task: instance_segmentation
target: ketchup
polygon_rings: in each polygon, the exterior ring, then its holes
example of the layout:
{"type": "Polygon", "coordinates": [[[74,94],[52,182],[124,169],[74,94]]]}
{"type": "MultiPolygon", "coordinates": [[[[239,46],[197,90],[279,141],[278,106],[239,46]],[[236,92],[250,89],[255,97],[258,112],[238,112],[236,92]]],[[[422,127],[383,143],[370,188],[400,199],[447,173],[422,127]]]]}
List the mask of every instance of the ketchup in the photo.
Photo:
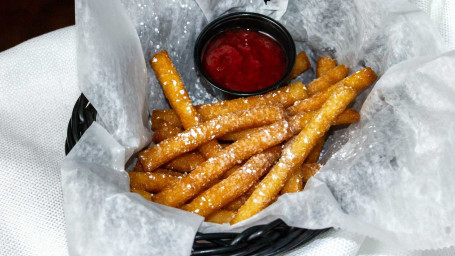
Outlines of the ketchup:
{"type": "Polygon", "coordinates": [[[268,87],[272,85],[282,78],[286,70],[286,59],[285,52],[279,43],[269,36],[259,32],[246,29],[235,29],[220,33],[209,41],[202,54],[202,65],[205,72],[213,82],[222,87],[235,91],[248,92],[260,90],[268,87]]]}

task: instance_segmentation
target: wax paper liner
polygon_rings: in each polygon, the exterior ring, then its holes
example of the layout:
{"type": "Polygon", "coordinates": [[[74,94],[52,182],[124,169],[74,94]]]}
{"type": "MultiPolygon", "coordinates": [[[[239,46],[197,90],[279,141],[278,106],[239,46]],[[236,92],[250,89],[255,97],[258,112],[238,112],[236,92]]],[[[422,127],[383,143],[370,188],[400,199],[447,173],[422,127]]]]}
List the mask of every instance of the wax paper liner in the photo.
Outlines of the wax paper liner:
{"type": "MultiPolygon", "coordinates": [[[[259,1],[226,1],[218,5],[211,1],[119,1],[76,0],[76,17],[78,36],[78,72],[80,88],[98,111],[97,122],[91,126],[65,160],[62,167],[62,181],[69,250],[72,255],[155,255],[159,252],[168,255],[188,255],[196,229],[206,232],[225,230],[239,231],[249,226],[268,222],[280,217],[290,225],[307,228],[340,227],[409,249],[427,249],[454,245],[454,192],[449,183],[454,178],[453,163],[449,155],[453,154],[454,128],[453,81],[450,75],[455,71],[454,54],[435,57],[443,51],[441,40],[427,16],[405,1],[303,1],[268,1],[267,5],[259,1]],[[306,50],[313,64],[317,56],[330,55],[353,70],[370,65],[382,77],[368,97],[368,91],[361,94],[354,107],[359,109],[367,96],[361,112],[361,122],[331,136],[325,157],[327,164],[307,185],[303,192],[283,196],[275,203],[251,219],[232,227],[205,223],[200,227],[202,217],[149,202],[128,191],[128,177],[124,170],[127,161],[150,141],[148,110],[168,106],[147,61],[155,52],[165,49],[170,53],[195,105],[216,100],[200,84],[194,72],[192,48],[197,35],[208,21],[225,13],[235,11],[255,11],[274,17],[287,27],[293,36],[298,50],[306,50]]],[[[299,78],[305,82],[315,76],[308,70],[299,78]]]]}

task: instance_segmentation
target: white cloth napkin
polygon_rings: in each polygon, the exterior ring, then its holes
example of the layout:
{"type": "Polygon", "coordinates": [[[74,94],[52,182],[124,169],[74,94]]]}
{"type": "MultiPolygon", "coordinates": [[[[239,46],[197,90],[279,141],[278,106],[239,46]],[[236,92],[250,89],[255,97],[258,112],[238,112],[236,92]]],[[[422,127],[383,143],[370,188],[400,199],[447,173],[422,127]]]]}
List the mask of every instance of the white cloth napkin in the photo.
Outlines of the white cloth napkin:
{"type": "MultiPolygon", "coordinates": [[[[30,40],[0,54],[0,255],[68,255],[67,249],[60,177],[60,165],[64,155],[64,145],[68,122],[75,102],[80,94],[77,84],[76,59],[76,40],[74,27],[68,27],[30,40]]],[[[409,252],[390,247],[359,235],[340,230],[331,230],[316,238],[304,247],[289,253],[289,255],[443,255],[455,255],[455,247],[436,251],[409,252]]],[[[449,49],[455,49],[455,2],[448,0],[411,0],[430,15],[444,37],[446,45],[449,49]]]]}
{"type": "Polygon", "coordinates": [[[415,3],[418,7],[429,15],[434,23],[437,25],[439,31],[443,37],[446,45],[449,50],[455,49],[455,1],[451,0],[408,0],[411,2],[415,3]]]}
{"type": "Polygon", "coordinates": [[[64,145],[66,137],[66,128],[75,102],[80,94],[77,84],[76,59],[76,35],[74,27],[69,27],[33,39],[0,54],[0,251],[0,255],[66,255],[67,251],[60,173],[60,165],[64,156],[64,145]]]}

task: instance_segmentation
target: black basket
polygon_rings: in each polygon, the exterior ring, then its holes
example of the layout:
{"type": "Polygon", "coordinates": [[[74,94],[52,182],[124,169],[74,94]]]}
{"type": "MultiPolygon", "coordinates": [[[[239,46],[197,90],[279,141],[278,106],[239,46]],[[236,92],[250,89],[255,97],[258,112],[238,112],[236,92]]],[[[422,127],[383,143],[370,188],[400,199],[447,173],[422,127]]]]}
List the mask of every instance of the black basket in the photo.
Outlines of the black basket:
{"type": "MultiPolygon", "coordinates": [[[[197,233],[193,245],[192,255],[216,255],[220,256],[225,255],[276,255],[296,248],[329,229],[311,230],[292,227],[285,224],[280,218],[266,225],[258,225],[249,228],[240,233],[197,233]]],[[[65,152],[67,155],[83,134],[96,118],[96,110],[89,102],[86,97],[82,94],[77,101],[74,107],[67,131],[67,138],[65,144],[65,152]]]]}

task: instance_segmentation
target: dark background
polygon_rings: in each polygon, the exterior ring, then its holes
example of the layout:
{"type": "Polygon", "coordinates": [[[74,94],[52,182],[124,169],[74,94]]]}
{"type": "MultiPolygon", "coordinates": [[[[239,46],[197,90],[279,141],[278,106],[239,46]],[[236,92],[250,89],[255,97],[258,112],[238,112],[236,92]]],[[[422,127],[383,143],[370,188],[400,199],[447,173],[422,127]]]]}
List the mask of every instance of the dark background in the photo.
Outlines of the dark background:
{"type": "Polygon", "coordinates": [[[74,0],[0,0],[0,51],[3,51],[29,39],[54,30],[75,24],[74,9],[74,0]]]}

